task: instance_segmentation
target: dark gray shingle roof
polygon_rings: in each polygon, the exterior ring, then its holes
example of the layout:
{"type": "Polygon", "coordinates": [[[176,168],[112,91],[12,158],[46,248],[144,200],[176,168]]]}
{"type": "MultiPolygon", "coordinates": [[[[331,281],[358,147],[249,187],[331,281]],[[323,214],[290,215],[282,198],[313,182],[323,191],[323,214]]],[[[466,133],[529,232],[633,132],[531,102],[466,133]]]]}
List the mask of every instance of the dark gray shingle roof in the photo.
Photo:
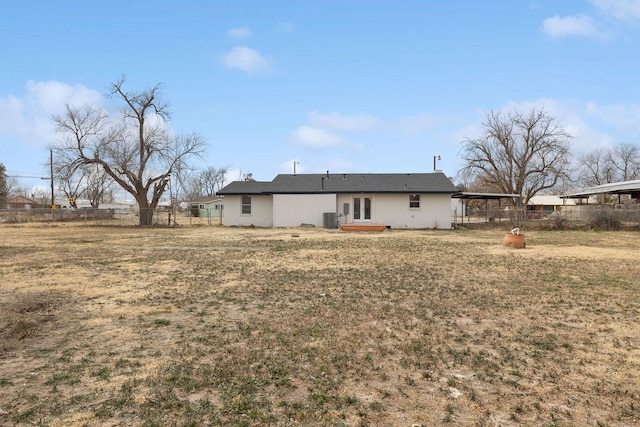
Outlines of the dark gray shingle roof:
{"type": "Polygon", "coordinates": [[[217,192],[218,195],[226,195],[249,194],[269,194],[265,191],[271,184],[271,182],[259,181],[234,181],[227,185],[217,192]]]}
{"type": "Polygon", "coordinates": [[[423,193],[430,193],[453,194],[459,192],[451,181],[441,172],[434,173],[358,174],[354,173],[348,174],[283,174],[276,176],[272,182],[253,182],[237,181],[231,183],[217,193],[221,195],[256,194],[310,194],[333,193],[398,193],[402,194],[423,193]]]}

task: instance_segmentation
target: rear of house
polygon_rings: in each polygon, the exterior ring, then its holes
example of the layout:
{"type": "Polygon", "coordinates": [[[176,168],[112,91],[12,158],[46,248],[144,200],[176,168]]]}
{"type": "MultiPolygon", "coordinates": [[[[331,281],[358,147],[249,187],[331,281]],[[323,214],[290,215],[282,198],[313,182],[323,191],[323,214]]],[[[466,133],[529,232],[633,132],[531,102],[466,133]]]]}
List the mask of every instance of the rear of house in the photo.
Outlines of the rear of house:
{"type": "Polygon", "coordinates": [[[451,228],[450,205],[451,196],[458,190],[442,172],[412,174],[313,174],[279,175],[271,182],[259,182],[235,181],[218,192],[225,198],[224,224],[229,226],[292,227],[307,225],[332,228],[342,224],[383,224],[391,228],[451,228]]]}

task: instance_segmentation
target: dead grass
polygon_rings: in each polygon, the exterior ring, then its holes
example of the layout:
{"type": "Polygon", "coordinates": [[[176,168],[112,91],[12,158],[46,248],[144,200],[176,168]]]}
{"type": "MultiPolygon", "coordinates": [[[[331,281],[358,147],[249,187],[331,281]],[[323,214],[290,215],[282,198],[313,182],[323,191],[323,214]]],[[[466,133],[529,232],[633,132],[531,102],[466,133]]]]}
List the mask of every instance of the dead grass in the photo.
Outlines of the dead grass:
{"type": "Polygon", "coordinates": [[[358,234],[312,229],[131,228],[60,225],[0,226],[0,415],[0,424],[66,426],[103,425],[165,426],[206,425],[405,425],[554,426],[587,425],[628,426],[640,423],[640,369],[639,234],[632,232],[541,231],[527,233],[527,250],[512,250],[501,247],[503,232],[494,230],[438,231],[398,231],[358,234]]]}

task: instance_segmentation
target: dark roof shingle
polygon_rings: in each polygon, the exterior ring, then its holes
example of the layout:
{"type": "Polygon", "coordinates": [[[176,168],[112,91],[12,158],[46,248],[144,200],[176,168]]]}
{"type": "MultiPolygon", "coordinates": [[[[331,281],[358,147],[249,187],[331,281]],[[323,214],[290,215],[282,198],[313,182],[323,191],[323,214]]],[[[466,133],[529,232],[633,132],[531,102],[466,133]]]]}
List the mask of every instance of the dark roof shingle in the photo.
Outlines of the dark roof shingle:
{"type": "Polygon", "coordinates": [[[256,181],[237,181],[231,183],[217,193],[221,195],[256,194],[310,194],[333,193],[399,193],[403,194],[416,193],[430,193],[453,194],[459,191],[442,172],[432,173],[392,173],[382,174],[378,173],[366,174],[281,174],[276,176],[272,182],[256,181]]]}

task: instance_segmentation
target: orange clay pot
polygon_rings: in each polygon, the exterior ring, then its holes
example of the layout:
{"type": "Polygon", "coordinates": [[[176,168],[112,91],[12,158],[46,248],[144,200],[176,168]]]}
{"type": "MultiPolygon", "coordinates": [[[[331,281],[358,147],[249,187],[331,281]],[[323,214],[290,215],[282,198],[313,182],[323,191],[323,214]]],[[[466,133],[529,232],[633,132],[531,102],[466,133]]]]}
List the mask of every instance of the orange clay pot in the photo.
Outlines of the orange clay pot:
{"type": "Polygon", "coordinates": [[[522,249],[526,247],[525,236],[524,234],[515,234],[507,233],[503,241],[503,246],[512,248],[517,249],[522,249]]]}

